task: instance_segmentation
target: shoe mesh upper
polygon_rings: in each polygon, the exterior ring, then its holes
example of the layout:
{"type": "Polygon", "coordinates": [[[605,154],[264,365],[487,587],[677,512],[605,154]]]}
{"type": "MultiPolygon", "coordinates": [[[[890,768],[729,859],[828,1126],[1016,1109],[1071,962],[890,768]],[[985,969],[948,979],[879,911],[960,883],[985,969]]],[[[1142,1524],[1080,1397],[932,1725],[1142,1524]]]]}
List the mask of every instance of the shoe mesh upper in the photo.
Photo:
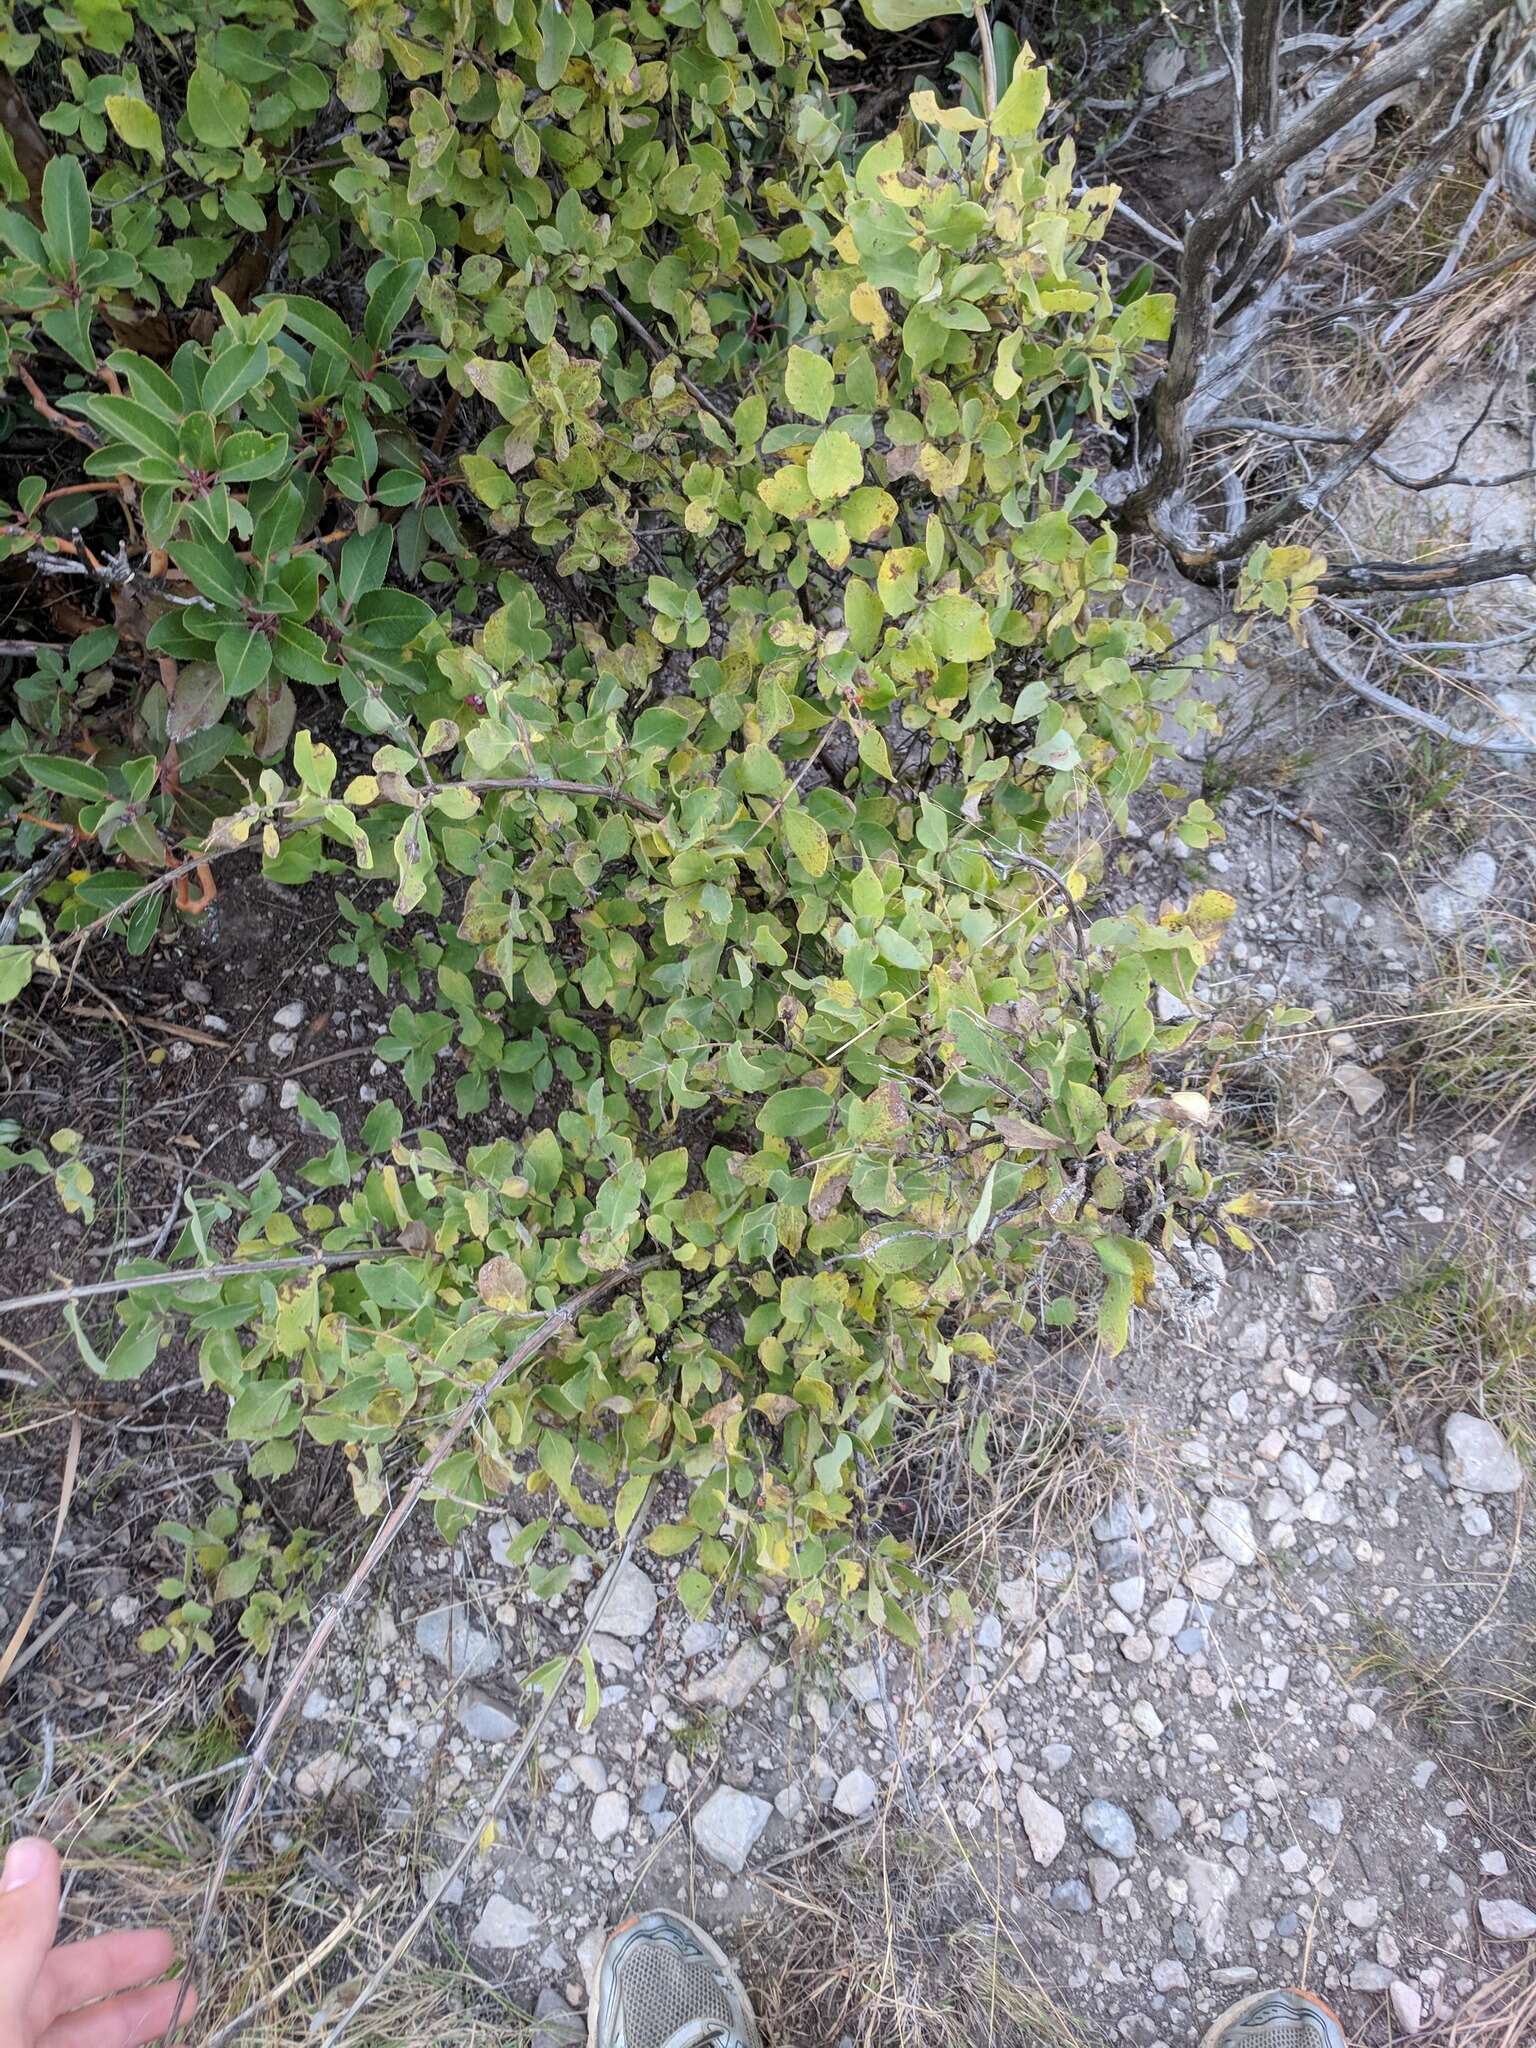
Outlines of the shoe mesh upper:
{"type": "Polygon", "coordinates": [[[1287,2016],[1268,2023],[1261,2033],[1255,2033],[1242,2043],[1243,2048],[1260,2048],[1319,2048],[1320,2036],[1302,2022],[1287,2016]]]}
{"type": "MultiPolygon", "coordinates": [[[[1237,2021],[1230,2034],[1230,2048],[1334,2048],[1343,2041],[1335,2026],[1320,2012],[1305,2005],[1290,1993],[1270,1994],[1237,2021]]],[[[1218,2048],[1229,2048],[1229,2037],[1225,2033],[1219,2037],[1218,2048]]]]}
{"type": "Polygon", "coordinates": [[[708,1957],[683,1953],[668,1940],[647,1939],[636,1942],[624,1955],[618,1981],[624,2048],[663,2048],[684,2025],[706,2019],[718,2022],[723,2031],[730,2029],[736,2016],[708,1957]]]}

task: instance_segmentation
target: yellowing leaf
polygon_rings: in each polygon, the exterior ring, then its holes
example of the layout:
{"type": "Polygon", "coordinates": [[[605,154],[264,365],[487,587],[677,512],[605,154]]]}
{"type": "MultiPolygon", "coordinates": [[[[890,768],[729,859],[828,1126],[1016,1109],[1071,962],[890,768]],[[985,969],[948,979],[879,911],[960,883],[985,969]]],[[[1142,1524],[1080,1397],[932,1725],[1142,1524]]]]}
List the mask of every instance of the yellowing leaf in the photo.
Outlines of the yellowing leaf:
{"type": "Polygon", "coordinates": [[[839,568],[848,561],[851,549],[848,531],[841,520],[826,518],[813,518],[808,522],[807,535],[813,547],[832,568],[839,568]]]}
{"type": "Polygon", "coordinates": [[[527,1308],[529,1297],[528,1280],[521,1267],[507,1255],[498,1255],[484,1262],[476,1276],[476,1289],[486,1306],[502,1312],[514,1312],[527,1308]]]}
{"type": "Polygon", "coordinates": [[[866,726],[860,731],[858,741],[858,754],[862,763],[887,781],[894,778],[886,742],[882,734],[873,727],[866,726]]]}
{"type": "Polygon", "coordinates": [[[995,644],[985,612],[975,599],[961,595],[939,597],[930,603],[924,617],[924,627],[928,640],[941,660],[967,662],[984,659],[994,651],[995,644]]]}
{"type": "Polygon", "coordinates": [[[854,286],[849,296],[849,312],[860,324],[870,328],[877,340],[884,339],[890,332],[891,322],[878,292],[868,281],[862,281],[854,286]]]}
{"type": "Polygon", "coordinates": [[[862,486],[850,495],[841,508],[840,519],[850,536],[862,545],[885,533],[895,519],[898,508],[893,495],[876,486],[862,486]]]}
{"type": "Polygon", "coordinates": [[[144,100],[133,95],[109,94],[103,102],[104,110],[113,128],[129,146],[145,152],[158,164],[165,158],[160,116],[144,100]]]}
{"type": "Polygon", "coordinates": [[[941,108],[932,90],[924,90],[911,95],[909,103],[913,115],[920,121],[948,132],[969,133],[982,129],[986,124],[981,118],[960,107],[941,108]]]}
{"type": "Polygon", "coordinates": [[[788,848],[811,875],[818,877],[825,873],[830,859],[830,842],[824,827],[799,804],[786,808],[782,816],[782,832],[788,848]]]}
{"type": "Polygon", "coordinates": [[[831,363],[825,358],[799,346],[792,346],[788,352],[784,381],[786,401],[799,413],[818,422],[825,422],[831,407],[835,379],[831,363]]]}
{"type": "Polygon", "coordinates": [[[812,502],[812,493],[807,481],[807,470],[800,464],[787,464],[758,482],[757,493],[761,501],[772,511],[783,517],[795,518],[805,511],[812,502]]]}
{"type": "Polygon", "coordinates": [[[933,444],[925,444],[919,451],[917,463],[918,472],[937,497],[952,497],[964,483],[970,467],[971,451],[969,445],[964,445],[951,457],[933,444]]]}
{"type": "Polygon", "coordinates": [[[805,474],[811,493],[821,503],[833,502],[853,491],[863,480],[863,471],[860,450],[850,434],[842,428],[830,428],[823,431],[812,448],[805,474]]]}
{"type": "Polygon", "coordinates": [[[1022,379],[1015,366],[1015,359],[1023,337],[1022,329],[1015,329],[1006,335],[999,346],[994,363],[993,376],[994,389],[999,397],[1005,400],[1012,398],[1022,387],[1022,379]]]}

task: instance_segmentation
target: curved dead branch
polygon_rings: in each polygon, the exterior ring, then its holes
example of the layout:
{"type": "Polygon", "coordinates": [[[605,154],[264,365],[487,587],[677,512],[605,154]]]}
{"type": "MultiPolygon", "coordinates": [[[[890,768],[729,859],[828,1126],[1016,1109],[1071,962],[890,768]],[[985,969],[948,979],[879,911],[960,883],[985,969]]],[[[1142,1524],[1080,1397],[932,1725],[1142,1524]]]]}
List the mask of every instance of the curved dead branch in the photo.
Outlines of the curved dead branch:
{"type": "MultiPolygon", "coordinates": [[[[1437,77],[1451,61],[1476,44],[1506,9],[1508,0],[1438,0],[1395,43],[1370,45],[1336,85],[1279,126],[1278,133],[1243,152],[1189,224],[1178,266],[1174,334],[1165,370],[1155,390],[1152,409],[1157,453],[1150,473],[1122,498],[1116,512],[1121,526],[1151,530],[1180,553],[1190,550],[1192,537],[1177,535],[1163,513],[1186,482],[1193,454],[1192,416],[1213,351],[1222,263],[1255,205],[1271,213],[1287,176],[1315,157],[1355,122],[1405,90],[1437,77]]],[[[1252,65],[1264,66],[1259,36],[1276,34],[1278,13],[1263,0],[1250,0],[1245,13],[1245,47],[1252,65]]],[[[1268,73],[1250,88],[1244,64],[1243,96],[1254,109],[1263,101],[1268,73]]],[[[1285,231],[1281,222],[1270,220],[1283,265],[1285,231]]],[[[1362,463],[1380,440],[1357,456],[1362,463]]],[[[1247,535],[1230,552],[1253,543],[1247,535]]]]}
{"type": "Polygon", "coordinates": [[[1318,581],[1318,589],[1323,595],[1354,597],[1380,595],[1423,596],[1440,595],[1508,578],[1536,576],[1536,544],[1523,544],[1468,551],[1457,556],[1432,558],[1420,562],[1372,561],[1337,565],[1318,581]]]}

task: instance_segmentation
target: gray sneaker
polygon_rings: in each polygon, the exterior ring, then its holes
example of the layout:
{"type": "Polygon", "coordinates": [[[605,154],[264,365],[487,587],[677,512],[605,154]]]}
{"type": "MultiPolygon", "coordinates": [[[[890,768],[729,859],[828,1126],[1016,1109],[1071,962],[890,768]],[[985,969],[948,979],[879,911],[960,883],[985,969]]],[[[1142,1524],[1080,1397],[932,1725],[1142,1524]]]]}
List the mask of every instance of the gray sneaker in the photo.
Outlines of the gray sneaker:
{"type": "Polygon", "coordinates": [[[1216,2020],[1203,2038],[1200,2048],[1349,2048],[1338,2018],[1314,1995],[1294,1988],[1260,1992],[1246,1997],[1216,2020]]]}
{"type": "Polygon", "coordinates": [[[653,1910],[625,1921],[609,1935],[600,1958],[589,2020],[589,2048],[761,2048],[761,2040],[747,1995],[735,1971],[716,1943],[697,1924],[671,1911],[653,1910]]]}

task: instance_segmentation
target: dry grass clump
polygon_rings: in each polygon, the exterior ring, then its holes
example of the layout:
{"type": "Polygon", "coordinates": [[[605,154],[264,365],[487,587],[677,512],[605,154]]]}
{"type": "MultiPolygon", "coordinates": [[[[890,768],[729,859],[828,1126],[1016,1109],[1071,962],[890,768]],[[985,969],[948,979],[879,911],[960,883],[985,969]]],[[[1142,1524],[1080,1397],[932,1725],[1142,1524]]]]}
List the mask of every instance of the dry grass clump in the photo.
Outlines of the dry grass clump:
{"type": "Polygon", "coordinates": [[[1417,2048],[1527,2048],[1536,2038],[1536,1954],[1529,1946],[1508,1967],[1475,1990],[1452,2017],[1427,2028],[1414,2037],[1417,2048]]]}
{"type": "Polygon", "coordinates": [[[1536,929],[1522,922],[1503,938],[1484,932],[1442,949],[1416,991],[1412,1013],[1400,1021],[1393,1061],[1417,1108],[1455,1111],[1486,1128],[1504,1126],[1536,1106],[1536,929]]]}
{"type": "Polygon", "coordinates": [[[1470,1762],[1487,1775],[1517,1774],[1527,1779],[1536,1768],[1536,1678],[1532,1677],[1530,1631],[1516,1633],[1513,1648],[1492,1656],[1484,1630],[1477,1630],[1446,1656],[1376,1616],[1365,1620],[1360,1646],[1348,1659],[1349,1679],[1387,1687],[1396,1713],[1414,1721],[1441,1751],[1470,1762]]]}
{"type": "Polygon", "coordinates": [[[1048,1330],[1044,1342],[1006,1342],[996,1362],[969,1372],[946,1405],[907,1415],[876,1505],[881,1526],[912,1545],[919,1570],[936,1586],[973,1592],[1006,1575],[1004,1550],[1031,1554],[1045,1544],[1075,1548],[1111,1498],[1145,1484],[1143,1447],[1125,1418],[1109,1413],[1096,1377],[1094,1344],[1069,1338],[1052,1349],[1048,1330]]]}
{"type": "Polygon", "coordinates": [[[1467,844],[1483,820],[1482,806],[1468,800],[1468,786],[1475,764],[1468,751],[1434,735],[1397,726],[1383,734],[1381,745],[1364,754],[1358,792],[1378,841],[1402,866],[1416,870],[1433,849],[1449,839],[1458,847],[1467,844]]]}
{"type": "Polygon", "coordinates": [[[1375,1364],[1380,1391],[1400,1412],[1442,1415],[1461,1408],[1475,1409],[1500,1427],[1524,1461],[1536,1465],[1536,1301],[1523,1268],[1513,1263],[1486,1229],[1471,1228],[1460,1243],[1411,1267],[1400,1289],[1364,1307],[1359,1333],[1375,1364]]]}
{"type": "Polygon", "coordinates": [[[1307,1229],[1338,1201],[1337,1100],[1329,1084],[1330,1063],[1322,1035],[1307,1011],[1291,1012],[1294,1030],[1263,1016],[1253,1021],[1236,1047],[1222,1054],[1206,1088],[1216,1111],[1210,1159],[1225,1195],[1244,1190],[1254,1199],[1250,1214],[1262,1219],[1257,1234],[1262,1241],[1281,1228],[1307,1229]]]}
{"type": "Polygon", "coordinates": [[[1030,1962],[1022,1932],[988,1882],[959,1840],[883,1825],[875,1835],[836,1845],[799,1864],[796,1881],[774,1887],[775,1908],[751,1931],[744,1962],[768,2039],[804,2048],[831,2048],[846,2036],[859,2048],[1100,2048],[1100,2039],[1057,1999],[1030,1962]]]}
{"type": "MultiPolygon", "coordinates": [[[[13,1719],[0,1765],[0,1852],[16,1834],[41,1831],[57,1843],[66,1864],[63,1938],[72,1939],[124,1925],[167,1924],[181,1945],[190,1939],[215,1855],[220,1816],[243,1757],[241,1732],[219,1711],[197,1716],[188,1686],[167,1679],[164,1696],[152,1706],[114,1716],[95,1736],[56,1736],[45,1723],[24,1743],[13,1719]]],[[[197,1969],[201,2004],[184,2037],[191,2048],[312,2048],[322,2026],[345,2013],[349,1993],[417,1903],[417,1873],[409,1835],[391,1838],[360,1811],[311,1808],[254,1823],[220,1895],[215,1947],[197,1969]]],[[[454,1953],[409,1955],[370,2010],[359,2040],[369,2048],[418,2048],[451,2032],[457,2048],[526,2048],[531,2028],[525,2015],[454,1953]]]]}

